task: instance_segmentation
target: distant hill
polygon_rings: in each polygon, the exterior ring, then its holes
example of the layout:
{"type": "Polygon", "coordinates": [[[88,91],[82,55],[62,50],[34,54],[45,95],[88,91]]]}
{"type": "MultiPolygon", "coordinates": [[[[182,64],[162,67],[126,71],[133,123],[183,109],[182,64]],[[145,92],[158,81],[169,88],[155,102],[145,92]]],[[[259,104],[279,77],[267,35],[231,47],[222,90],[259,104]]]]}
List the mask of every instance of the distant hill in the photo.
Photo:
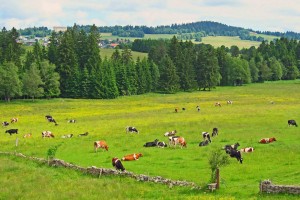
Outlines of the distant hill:
{"type": "MultiPolygon", "coordinates": [[[[122,26],[102,26],[98,27],[100,33],[112,33],[113,36],[121,37],[125,37],[144,38],[145,34],[170,34],[181,35],[182,39],[195,39],[200,41],[202,37],[211,36],[238,36],[241,40],[261,41],[266,40],[261,34],[272,36],[283,37],[300,40],[300,33],[293,32],[289,31],[284,33],[279,32],[261,31],[256,31],[239,27],[231,26],[217,22],[209,21],[202,21],[200,22],[187,23],[179,24],[165,25],[153,27],[143,26],[134,26],[130,25],[122,26]],[[258,35],[252,34],[254,33],[258,35]]],[[[50,30],[44,27],[34,27],[32,28],[20,29],[19,31],[21,35],[28,35],[43,36],[51,34],[50,30]]],[[[77,25],[79,28],[89,32],[91,25],[77,25]]]]}

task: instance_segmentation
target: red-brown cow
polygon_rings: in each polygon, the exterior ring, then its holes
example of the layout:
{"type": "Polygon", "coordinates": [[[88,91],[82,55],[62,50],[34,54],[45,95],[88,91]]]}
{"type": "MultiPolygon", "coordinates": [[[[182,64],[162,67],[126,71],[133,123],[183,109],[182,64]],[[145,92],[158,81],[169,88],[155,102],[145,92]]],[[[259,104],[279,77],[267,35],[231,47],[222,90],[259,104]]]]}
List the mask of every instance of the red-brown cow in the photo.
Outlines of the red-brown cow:
{"type": "Polygon", "coordinates": [[[109,148],[106,142],[102,140],[100,141],[95,141],[94,144],[94,149],[96,153],[99,147],[100,148],[107,150],[105,151],[108,151],[108,147],[109,148]]]}
{"type": "Polygon", "coordinates": [[[276,141],[276,138],[274,137],[270,138],[264,138],[259,141],[259,143],[266,144],[266,143],[270,143],[276,141]]]}
{"type": "Polygon", "coordinates": [[[137,160],[140,159],[138,158],[143,156],[142,153],[138,153],[136,154],[135,152],[134,154],[130,154],[123,157],[122,160],[125,161],[130,161],[137,160]]]}

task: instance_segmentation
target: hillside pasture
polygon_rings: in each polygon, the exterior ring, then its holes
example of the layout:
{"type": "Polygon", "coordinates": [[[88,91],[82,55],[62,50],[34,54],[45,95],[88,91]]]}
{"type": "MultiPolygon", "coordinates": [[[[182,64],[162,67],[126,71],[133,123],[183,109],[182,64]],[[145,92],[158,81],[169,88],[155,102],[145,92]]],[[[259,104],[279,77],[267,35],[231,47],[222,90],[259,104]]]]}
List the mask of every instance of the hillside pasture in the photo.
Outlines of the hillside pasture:
{"type": "MultiPolygon", "coordinates": [[[[244,160],[242,165],[231,157],[229,165],[221,168],[221,189],[212,195],[205,194],[206,190],[196,192],[192,190],[179,188],[168,189],[168,187],[138,183],[127,179],[110,177],[98,180],[103,185],[106,179],[113,179],[120,188],[116,192],[119,198],[124,190],[120,189],[129,182],[135,187],[141,188],[142,193],[130,191],[127,198],[134,198],[134,194],[147,198],[161,198],[154,192],[164,190],[161,197],[167,200],[170,194],[176,194],[178,199],[187,198],[195,199],[200,198],[225,198],[248,199],[256,198],[275,199],[298,199],[295,195],[259,195],[259,180],[269,179],[276,184],[300,185],[299,160],[300,160],[299,135],[299,127],[288,127],[287,119],[295,119],[299,124],[300,98],[300,81],[290,81],[267,82],[262,84],[254,84],[238,87],[220,87],[209,92],[199,92],[170,94],[151,94],[123,97],[111,100],[90,100],[68,99],[37,100],[33,102],[28,100],[17,100],[10,103],[0,102],[1,114],[0,118],[1,122],[9,120],[13,117],[18,117],[20,121],[2,129],[0,140],[1,151],[14,152],[20,152],[26,155],[46,158],[48,149],[60,144],[55,157],[84,167],[92,166],[112,168],[111,161],[112,157],[121,158],[125,155],[133,153],[142,153],[143,157],[136,161],[123,162],[124,167],[129,171],[139,174],[144,174],[152,176],[162,176],[166,178],[191,181],[205,188],[210,179],[210,169],[207,161],[210,153],[228,144],[241,143],[240,148],[249,147],[254,147],[254,152],[242,155],[244,160]],[[163,136],[165,131],[177,130],[177,134],[185,138],[187,142],[187,148],[143,148],[144,143],[157,139],[167,142],[168,138],[163,136]],[[202,141],[201,132],[206,131],[211,132],[214,127],[219,127],[219,136],[212,138],[212,143],[205,147],[198,147],[199,142],[202,141]],[[109,146],[109,151],[100,150],[95,154],[92,143],[97,140],[105,140],[109,146]],[[276,137],[277,141],[270,144],[258,144],[259,139],[267,137],[276,137]],[[125,133],[125,126],[134,126],[141,132],[138,134],[125,133]],[[55,138],[42,138],[40,133],[45,130],[54,132],[55,138]],[[19,134],[10,136],[4,131],[11,128],[19,128],[19,134]],[[48,114],[53,116],[59,125],[47,122],[45,118],[48,114]],[[66,139],[60,138],[66,134],[74,134],[74,138],[66,139]],[[33,138],[21,138],[25,133],[33,133],[33,138]],[[88,136],[78,138],[77,134],[89,132],[88,136]],[[76,123],[72,124],[67,122],[68,119],[77,119],[76,123]],[[227,100],[233,101],[233,105],[226,105],[227,100]],[[214,102],[220,102],[222,106],[216,107],[214,102]],[[198,104],[202,108],[199,113],[196,108],[198,104]],[[14,145],[18,137],[18,147],[14,145]],[[179,112],[175,113],[174,108],[178,108],[179,112]]],[[[12,175],[6,165],[10,163],[17,169],[24,165],[21,161],[0,156],[2,176],[0,180],[6,180],[12,175]]],[[[84,177],[70,172],[70,179],[87,181],[84,177]]],[[[50,175],[56,173],[57,180],[61,175],[52,168],[49,176],[52,182],[58,181],[50,175]]],[[[64,177],[63,181],[67,182],[72,181],[64,177]]],[[[39,165],[33,167],[39,170],[39,165]]],[[[50,170],[43,166],[45,171],[50,170]]],[[[110,180],[106,184],[111,185],[110,180]]]]}
{"type": "MultiPolygon", "coordinates": [[[[109,60],[110,59],[112,55],[115,50],[116,49],[101,48],[100,51],[100,55],[103,60],[106,56],[109,60]]],[[[131,50],[132,58],[132,59],[136,61],[138,57],[142,60],[143,58],[147,58],[149,56],[147,55],[149,54],[140,52],[132,51],[131,50]]],[[[118,50],[121,52],[122,52],[122,49],[118,50]]]]}

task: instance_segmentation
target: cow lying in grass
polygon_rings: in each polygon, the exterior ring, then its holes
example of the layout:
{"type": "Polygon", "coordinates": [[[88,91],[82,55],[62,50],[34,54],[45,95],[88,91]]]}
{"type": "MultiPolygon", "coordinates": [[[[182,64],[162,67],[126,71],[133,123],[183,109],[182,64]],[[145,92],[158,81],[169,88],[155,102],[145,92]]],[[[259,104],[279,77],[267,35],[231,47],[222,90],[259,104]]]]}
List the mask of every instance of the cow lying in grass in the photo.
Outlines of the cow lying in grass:
{"type": "Polygon", "coordinates": [[[50,139],[50,137],[54,138],[54,136],[51,131],[43,131],[42,134],[42,138],[49,137],[50,139]]]}
{"type": "Polygon", "coordinates": [[[158,145],[158,139],[156,139],[152,142],[147,142],[142,146],[147,147],[154,147],[158,145]]]}
{"type": "Polygon", "coordinates": [[[276,138],[274,137],[270,138],[264,138],[259,141],[259,143],[265,144],[274,142],[275,140],[276,142],[276,138]]]}
{"type": "Polygon", "coordinates": [[[73,136],[73,134],[69,134],[61,136],[61,138],[72,138],[73,136]]]}
{"type": "Polygon", "coordinates": [[[77,135],[79,136],[77,137],[86,136],[90,133],[86,132],[82,134],[77,135]]]}
{"type": "Polygon", "coordinates": [[[240,149],[241,152],[249,153],[254,151],[254,148],[252,147],[248,147],[240,149]]]}
{"type": "Polygon", "coordinates": [[[143,156],[142,153],[138,153],[136,154],[135,152],[134,154],[130,154],[123,157],[122,160],[125,161],[130,161],[137,160],[140,159],[138,158],[143,156]]]}

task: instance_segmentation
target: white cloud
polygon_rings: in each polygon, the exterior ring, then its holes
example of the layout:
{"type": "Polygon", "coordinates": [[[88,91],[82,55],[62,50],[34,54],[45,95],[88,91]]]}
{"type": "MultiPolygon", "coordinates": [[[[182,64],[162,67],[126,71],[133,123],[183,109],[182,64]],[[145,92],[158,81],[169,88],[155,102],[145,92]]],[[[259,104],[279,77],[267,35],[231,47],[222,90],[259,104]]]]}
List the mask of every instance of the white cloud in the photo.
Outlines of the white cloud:
{"type": "Polygon", "coordinates": [[[140,0],[126,0],[128,1],[106,0],[40,0],[8,0],[0,0],[0,27],[4,26],[9,29],[13,26],[17,28],[23,28],[31,26],[51,26],[58,25],[71,26],[75,23],[84,25],[94,23],[98,26],[111,25],[142,25],[153,26],[186,23],[206,20],[220,22],[229,25],[265,31],[295,31],[300,32],[300,7],[295,0],[277,0],[275,4],[269,1],[253,0],[200,0],[196,1],[192,0],[167,0],[163,1],[159,0],[146,1],[140,0]]]}

